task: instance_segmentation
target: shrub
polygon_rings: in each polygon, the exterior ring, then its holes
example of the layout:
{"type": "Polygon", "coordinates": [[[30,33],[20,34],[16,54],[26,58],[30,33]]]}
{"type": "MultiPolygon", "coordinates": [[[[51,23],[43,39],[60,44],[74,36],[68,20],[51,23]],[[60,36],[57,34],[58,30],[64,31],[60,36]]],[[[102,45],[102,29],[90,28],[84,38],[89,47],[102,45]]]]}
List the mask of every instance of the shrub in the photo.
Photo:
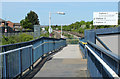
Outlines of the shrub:
{"type": "Polygon", "coordinates": [[[33,36],[25,34],[25,33],[22,34],[8,37],[6,37],[3,35],[2,41],[2,45],[11,44],[22,42],[24,42],[28,41],[33,40],[33,36]]]}

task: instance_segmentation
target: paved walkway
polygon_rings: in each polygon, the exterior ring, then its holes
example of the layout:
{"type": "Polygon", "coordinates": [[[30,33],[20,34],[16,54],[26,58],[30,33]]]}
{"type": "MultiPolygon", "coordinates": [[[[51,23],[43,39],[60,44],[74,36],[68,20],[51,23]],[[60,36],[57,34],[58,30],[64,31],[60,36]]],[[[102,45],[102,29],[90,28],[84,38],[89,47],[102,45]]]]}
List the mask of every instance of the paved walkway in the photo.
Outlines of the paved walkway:
{"type": "Polygon", "coordinates": [[[68,46],[64,48],[64,49],[53,56],[54,59],[61,59],[59,58],[64,59],[69,58],[70,59],[74,59],[72,58],[77,59],[81,59],[82,56],[80,52],[79,45],[68,45],[68,46]]]}
{"type": "Polygon", "coordinates": [[[84,58],[83,60],[79,49],[79,45],[68,45],[67,47],[63,48],[64,49],[60,51],[56,54],[55,54],[51,60],[47,61],[41,69],[34,77],[87,77],[86,71],[87,69],[87,62],[84,58]]]}

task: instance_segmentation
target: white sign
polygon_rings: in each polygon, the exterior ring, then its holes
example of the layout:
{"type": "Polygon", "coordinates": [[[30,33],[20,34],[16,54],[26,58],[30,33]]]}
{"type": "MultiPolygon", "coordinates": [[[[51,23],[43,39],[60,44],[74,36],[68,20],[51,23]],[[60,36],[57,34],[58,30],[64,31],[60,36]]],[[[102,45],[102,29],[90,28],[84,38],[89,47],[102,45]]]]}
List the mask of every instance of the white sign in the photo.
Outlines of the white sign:
{"type": "Polygon", "coordinates": [[[7,31],[7,29],[5,29],[5,34],[7,31]]]}
{"type": "Polygon", "coordinates": [[[118,25],[118,12],[94,12],[93,15],[93,25],[118,25]]]}
{"type": "Polygon", "coordinates": [[[37,37],[41,36],[40,35],[40,25],[34,25],[34,38],[37,37]]]}
{"type": "Polygon", "coordinates": [[[49,29],[49,33],[53,33],[51,32],[53,31],[51,27],[49,29]]]}

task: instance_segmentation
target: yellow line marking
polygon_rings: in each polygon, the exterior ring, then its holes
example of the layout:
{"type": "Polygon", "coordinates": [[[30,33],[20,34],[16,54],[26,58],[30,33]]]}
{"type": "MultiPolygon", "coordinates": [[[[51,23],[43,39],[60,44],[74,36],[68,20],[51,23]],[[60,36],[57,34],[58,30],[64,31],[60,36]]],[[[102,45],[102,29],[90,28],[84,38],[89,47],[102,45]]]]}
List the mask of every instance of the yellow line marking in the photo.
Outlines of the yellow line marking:
{"type": "Polygon", "coordinates": [[[86,42],[78,41],[81,43],[85,45],[88,43],[86,42]]]}

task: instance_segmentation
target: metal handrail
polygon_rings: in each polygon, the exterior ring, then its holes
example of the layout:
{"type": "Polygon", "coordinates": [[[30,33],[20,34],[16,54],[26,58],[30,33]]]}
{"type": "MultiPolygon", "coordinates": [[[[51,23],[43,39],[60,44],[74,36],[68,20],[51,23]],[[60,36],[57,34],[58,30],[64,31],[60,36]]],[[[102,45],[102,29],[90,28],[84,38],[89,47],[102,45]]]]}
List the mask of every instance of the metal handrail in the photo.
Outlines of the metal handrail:
{"type": "Polygon", "coordinates": [[[49,42],[44,42],[37,46],[32,49],[35,49],[42,45],[46,43],[55,43],[60,42],[65,40],[59,40],[61,41],[57,41],[49,42]]]}
{"type": "Polygon", "coordinates": [[[4,52],[0,53],[0,55],[6,54],[17,51],[23,49],[31,47],[33,47],[33,45],[28,45],[30,46],[27,46],[15,49],[4,52]]]}
{"type": "MultiPolygon", "coordinates": [[[[56,38],[54,38],[42,37],[41,38],[29,41],[25,42],[18,43],[5,45],[0,45],[0,47],[3,47],[16,45],[22,44],[31,43],[41,39],[49,39],[60,40],[56,38]]],[[[61,39],[65,40],[66,39],[60,38],[61,39]]]]}
{"type": "MultiPolygon", "coordinates": [[[[0,55],[7,54],[8,53],[17,51],[23,49],[31,47],[33,47],[33,45],[28,45],[30,46],[27,46],[15,49],[4,52],[0,53],[0,55]]],[[[33,48],[34,49],[35,49],[42,45],[46,43],[57,43],[62,41],[64,40],[60,40],[60,41],[48,42],[44,42],[41,44],[33,48]]]]}
{"type": "Polygon", "coordinates": [[[95,48],[99,50],[113,59],[118,62],[120,61],[120,57],[114,54],[110,51],[103,48],[89,41],[86,42],[95,48]]]}
{"type": "Polygon", "coordinates": [[[120,79],[120,77],[107,65],[95,52],[87,45],[84,46],[94,55],[94,56],[106,69],[112,76],[113,77],[117,79],[120,79]]]}

